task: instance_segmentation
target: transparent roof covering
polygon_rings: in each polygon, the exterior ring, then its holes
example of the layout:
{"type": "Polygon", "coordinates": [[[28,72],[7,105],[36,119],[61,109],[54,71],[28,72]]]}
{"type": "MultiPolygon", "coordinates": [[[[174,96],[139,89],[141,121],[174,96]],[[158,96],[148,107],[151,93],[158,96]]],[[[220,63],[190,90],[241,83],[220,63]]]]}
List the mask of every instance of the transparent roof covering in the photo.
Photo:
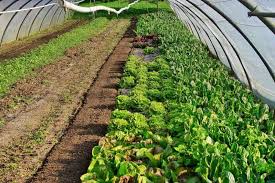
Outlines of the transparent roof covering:
{"type": "MultiPolygon", "coordinates": [[[[275,35],[257,16],[249,17],[248,15],[249,9],[239,1],[233,0],[170,0],[171,6],[186,26],[200,39],[208,46],[211,52],[215,55],[230,69],[236,74],[237,78],[250,87],[254,93],[271,106],[275,106],[275,53],[274,49],[275,43],[275,35]]],[[[275,1],[271,0],[258,0],[252,3],[257,6],[257,11],[262,11],[275,12],[275,1]]]]}

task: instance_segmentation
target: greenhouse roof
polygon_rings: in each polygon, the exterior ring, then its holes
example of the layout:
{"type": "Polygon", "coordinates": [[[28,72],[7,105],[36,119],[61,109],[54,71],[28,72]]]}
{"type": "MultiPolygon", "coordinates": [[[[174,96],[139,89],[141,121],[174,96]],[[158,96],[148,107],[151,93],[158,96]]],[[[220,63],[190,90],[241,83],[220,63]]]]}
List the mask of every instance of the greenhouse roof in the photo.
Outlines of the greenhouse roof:
{"type": "MultiPolygon", "coordinates": [[[[208,46],[212,53],[218,57],[226,66],[232,70],[241,81],[249,86],[253,91],[253,92],[270,105],[275,106],[275,60],[274,62],[275,54],[274,49],[275,41],[275,37],[272,31],[257,17],[249,17],[247,13],[251,11],[239,1],[233,0],[177,0],[170,0],[171,5],[172,7],[179,17],[192,32],[208,46]]],[[[256,7],[263,11],[275,11],[275,1],[269,0],[257,0],[258,6],[256,7]]],[[[270,19],[275,20],[274,18],[268,18],[270,19]]]]}

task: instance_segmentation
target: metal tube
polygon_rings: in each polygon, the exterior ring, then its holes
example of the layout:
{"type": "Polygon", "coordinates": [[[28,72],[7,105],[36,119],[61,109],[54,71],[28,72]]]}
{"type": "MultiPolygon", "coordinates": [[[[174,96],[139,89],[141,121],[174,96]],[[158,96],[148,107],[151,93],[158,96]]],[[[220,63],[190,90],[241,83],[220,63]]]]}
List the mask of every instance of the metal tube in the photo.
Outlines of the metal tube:
{"type": "Polygon", "coordinates": [[[252,16],[263,17],[270,17],[274,18],[275,16],[275,12],[259,12],[251,11],[253,12],[248,12],[248,16],[252,16]]]}
{"type": "MultiPolygon", "coordinates": [[[[250,11],[255,13],[256,11],[256,13],[263,12],[260,7],[257,7],[257,5],[255,1],[251,0],[239,0],[240,4],[241,3],[250,10],[250,11]]],[[[257,17],[272,31],[275,35],[275,26],[274,24],[269,18],[265,17],[257,17]]]]}

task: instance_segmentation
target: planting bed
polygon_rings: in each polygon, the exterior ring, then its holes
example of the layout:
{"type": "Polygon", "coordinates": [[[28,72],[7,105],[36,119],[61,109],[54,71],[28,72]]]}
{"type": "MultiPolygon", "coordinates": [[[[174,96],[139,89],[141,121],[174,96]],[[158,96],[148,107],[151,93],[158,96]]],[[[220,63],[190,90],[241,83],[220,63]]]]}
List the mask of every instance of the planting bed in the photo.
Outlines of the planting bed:
{"type": "Polygon", "coordinates": [[[52,30],[53,28],[37,35],[35,35],[29,38],[18,41],[16,43],[12,43],[3,45],[0,51],[0,62],[1,62],[5,60],[14,58],[24,54],[41,45],[47,43],[51,40],[65,33],[70,31],[75,28],[85,24],[88,21],[84,20],[72,20],[65,23],[61,26],[56,26],[54,31],[52,30]]]}
{"type": "MultiPolygon", "coordinates": [[[[159,48],[160,56],[153,61],[145,62],[142,56],[130,56],[126,64],[123,77],[120,83],[122,94],[116,98],[116,108],[113,112],[106,136],[99,141],[99,145],[93,148],[92,153],[93,157],[87,173],[81,177],[82,182],[217,182],[274,182],[275,178],[275,122],[268,106],[257,100],[249,90],[229,74],[225,67],[210,55],[208,50],[181,24],[173,14],[167,13],[144,15],[139,20],[136,33],[147,37],[141,38],[141,42],[145,42],[149,35],[158,35],[160,45],[153,45],[159,48]]],[[[144,53],[153,52],[151,48],[145,47],[144,53]]]]}

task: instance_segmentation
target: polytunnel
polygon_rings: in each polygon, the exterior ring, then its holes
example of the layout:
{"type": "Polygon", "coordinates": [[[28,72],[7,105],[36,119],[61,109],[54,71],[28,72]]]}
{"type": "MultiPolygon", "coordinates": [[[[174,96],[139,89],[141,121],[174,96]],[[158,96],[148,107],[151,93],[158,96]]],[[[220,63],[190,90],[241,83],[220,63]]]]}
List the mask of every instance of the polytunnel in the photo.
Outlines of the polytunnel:
{"type": "MultiPolygon", "coordinates": [[[[228,0],[169,0],[170,4],[177,15],[193,34],[204,43],[208,46],[210,51],[220,59],[223,64],[224,64],[236,74],[237,78],[247,85],[252,89],[255,94],[271,106],[275,107],[275,53],[274,49],[275,41],[274,30],[275,18],[268,18],[269,22],[273,23],[270,28],[261,20],[257,17],[249,17],[248,13],[252,11],[246,6],[246,1],[228,0]]],[[[272,0],[250,0],[248,4],[256,9],[257,8],[264,12],[274,12],[275,8],[275,2],[272,0]]]]}
{"type": "Polygon", "coordinates": [[[275,177],[275,0],[0,0],[0,183],[18,182],[35,183],[172,183],[275,183],[275,177]]]}

